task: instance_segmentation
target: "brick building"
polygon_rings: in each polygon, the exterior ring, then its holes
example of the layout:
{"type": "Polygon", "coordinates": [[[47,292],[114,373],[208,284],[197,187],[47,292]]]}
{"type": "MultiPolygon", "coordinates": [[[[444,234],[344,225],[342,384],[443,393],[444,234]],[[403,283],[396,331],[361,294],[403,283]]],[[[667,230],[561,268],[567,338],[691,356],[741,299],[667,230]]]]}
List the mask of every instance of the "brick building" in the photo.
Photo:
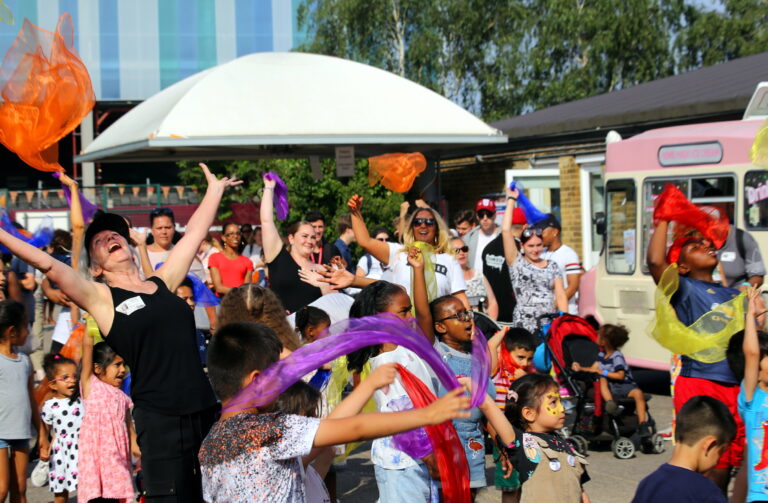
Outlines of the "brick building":
{"type": "Polygon", "coordinates": [[[512,179],[521,181],[530,199],[541,209],[558,215],[563,225],[563,241],[578,252],[586,269],[595,264],[602,246],[602,238],[594,232],[592,221],[596,212],[604,210],[602,171],[605,157],[606,135],[612,130],[625,139],[650,129],[688,124],[741,119],[757,84],[768,79],[768,52],[766,52],[620,90],[554,106],[491,124],[510,138],[505,145],[458,151],[440,161],[440,187],[451,215],[456,211],[473,207],[475,201],[484,195],[500,192],[512,179]]]}

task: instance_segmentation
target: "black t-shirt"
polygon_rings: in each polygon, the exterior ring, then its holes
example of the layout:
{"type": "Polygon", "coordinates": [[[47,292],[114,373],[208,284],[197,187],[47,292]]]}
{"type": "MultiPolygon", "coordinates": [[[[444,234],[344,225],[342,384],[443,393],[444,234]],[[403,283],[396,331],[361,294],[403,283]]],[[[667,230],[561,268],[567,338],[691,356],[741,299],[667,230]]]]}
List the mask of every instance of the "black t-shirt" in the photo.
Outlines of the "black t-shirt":
{"type": "Polygon", "coordinates": [[[328,243],[323,240],[323,243],[320,252],[316,253],[311,253],[310,260],[315,263],[324,264],[329,264],[334,255],[339,255],[338,251],[333,243],[328,243]]]}
{"type": "Polygon", "coordinates": [[[131,371],[131,396],[137,407],[168,415],[186,415],[206,409],[217,403],[209,382],[202,368],[197,341],[193,310],[181,299],[168,290],[164,282],[155,276],[148,279],[159,286],[154,294],[141,293],[110,287],[115,310],[113,325],[105,340],[125,361],[131,371]]]}
{"type": "Polygon", "coordinates": [[[680,503],[726,503],[727,500],[720,489],[714,483],[704,476],[694,471],[664,463],[654,472],[640,482],[633,499],[631,503],[671,502],[680,503]]]}
{"type": "Polygon", "coordinates": [[[489,284],[497,301],[499,308],[497,320],[503,322],[512,322],[514,307],[516,303],[507,264],[504,255],[502,236],[501,233],[487,244],[482,253],[483,273],[489,284]]]}
{"type": "Polygon", "coordinates": [[[269,286],[280,299],[285,309],[292,313],[307,305],[322,296],[321,290],[304,282],[300,279],[298,274],[300,267],[292,257],[288,251],[283,247],[273,261],[267,264],[269,275],[269,286]]]}

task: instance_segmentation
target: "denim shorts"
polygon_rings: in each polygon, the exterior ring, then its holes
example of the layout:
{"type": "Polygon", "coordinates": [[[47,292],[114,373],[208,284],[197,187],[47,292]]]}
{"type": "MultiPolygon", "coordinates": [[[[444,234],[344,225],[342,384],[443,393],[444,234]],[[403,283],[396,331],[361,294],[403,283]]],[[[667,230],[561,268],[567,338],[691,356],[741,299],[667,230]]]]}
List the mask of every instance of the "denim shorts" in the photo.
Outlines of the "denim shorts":
{"type": "Polygon", "coordinates": [[[427,467],[420,463],[415,466],[402,469],[386,469],[374,464],[375,475],[379,493],[378,503],[398,503],[402,502],[417,503],[429,503],[431,499],[431,492],[437,488],[432,484],[427,467]]]}
{"type": "Polygon", "coordinates": [[[29,439],[14,439],[8,440],[0,439],[0,449],[10,448],[17,449],[29,448],[29,439]]]}

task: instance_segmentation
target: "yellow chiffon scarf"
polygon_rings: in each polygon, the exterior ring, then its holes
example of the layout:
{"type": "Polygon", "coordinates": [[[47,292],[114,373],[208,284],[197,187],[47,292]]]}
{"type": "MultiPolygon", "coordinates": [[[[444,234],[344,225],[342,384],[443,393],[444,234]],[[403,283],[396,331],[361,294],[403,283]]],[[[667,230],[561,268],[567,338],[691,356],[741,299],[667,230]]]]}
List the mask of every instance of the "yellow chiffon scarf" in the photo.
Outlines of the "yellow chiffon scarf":
{"type": "MultiPolygon", "coordinates": [[[[416,241],[413,245],[421,251],[424,261],[424,271],[427,290],[428,300],[430,302],[438,297],[438,287],[435,273],[434,256],[434,247],[426,242],[416,241]]],[[[415,305],[415,300],[413,297],[414,271],[411,267],[410,275],[411,283],[409,294],[411,298],[412,305],[415,305]]]]}
{"type": "Polygon", "coordinates": [[[705,363],[714,363],[725,359],[725,353],[731,336],[744,329],[746,298],[746,294],[742,293],[730,300],[718,305],[698,318],[692,325],[686,326],[679,320],[670,300],[679,287],[679,276],[676,264],[672,264],[663,272],[655,293],[656,318],[651,327],[651,334],[661,345],[671,351],[705,363]]]}
{"type": "MultiPolygon", "coordinates": [[[[332,362],[332,367],[331,376],[326,389],[326,399],[329,411],[332,411],[342,400],[343,390],[350,381],[351,375],[347,366],[347,356],[341,356],[332,362]]],[[[337,463],[342,461],[348,457],[356,447],[363,443],[361,442],[355,442],[344,445],[344,452],[338,455],[333,461],[337,463]]],[[[364,406],[360,413],[376,412],[376,406],[374,401],[371,397],[364,406]]],[[[371,371],[370,362],[366,362],[360,375],[361,382],[370,375],[371,371]]]]}

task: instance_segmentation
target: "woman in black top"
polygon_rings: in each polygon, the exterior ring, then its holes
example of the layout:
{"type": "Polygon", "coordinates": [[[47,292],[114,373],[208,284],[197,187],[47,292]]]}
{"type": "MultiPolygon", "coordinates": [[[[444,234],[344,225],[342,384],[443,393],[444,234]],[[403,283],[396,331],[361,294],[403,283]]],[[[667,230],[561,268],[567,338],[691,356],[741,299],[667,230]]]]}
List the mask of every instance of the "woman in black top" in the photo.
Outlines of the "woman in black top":
{"type": "Polygon", "coordinates": [[[310,223],[303,221],[293,224],[288,230],[288,248],[284,245],[274,221],[274,210],[273,205],[275,181],[264,178],[264,191],[260,205],[260,216],[262,228],[263,253],[269,276],[269,286],[277,295],[286,309],[292,313],[307,305],[329,291],[329,287],[311,285],[302,281],[298,274],[301,269],[314,270],[319,266],[313,263],[310,258],[315,244],[315,233],[310,223]]]}
{"type": "Polygon", "coordinates": [[[194,318],[189,307],[172,293],[185,277],[192,261],[214,218],[224,190],[242,182],[225,177],[219,180],[201,163],[208,185],[205,197],[189,221],[185,235],[172,250],[166,262],[146,281],[142,280],[128,244],[129,230],[123,218],[114,214],[100,214],[89,226],[85,235],[85,248],[88,254],[89,272],[99,281],[89,281],[65,264],[0,230],[0,242],[13,253],[43,272],[49,280],[57,283],[62,292],[94,318],[106,340],[126,361],[132,371],[132,396],[135,405],[134,416],[142,458],[144,494],[156,501],[202,501],[197,453],[201,442],[214,420],[216,400],[202,369],[196,344],[194,318]]]}

